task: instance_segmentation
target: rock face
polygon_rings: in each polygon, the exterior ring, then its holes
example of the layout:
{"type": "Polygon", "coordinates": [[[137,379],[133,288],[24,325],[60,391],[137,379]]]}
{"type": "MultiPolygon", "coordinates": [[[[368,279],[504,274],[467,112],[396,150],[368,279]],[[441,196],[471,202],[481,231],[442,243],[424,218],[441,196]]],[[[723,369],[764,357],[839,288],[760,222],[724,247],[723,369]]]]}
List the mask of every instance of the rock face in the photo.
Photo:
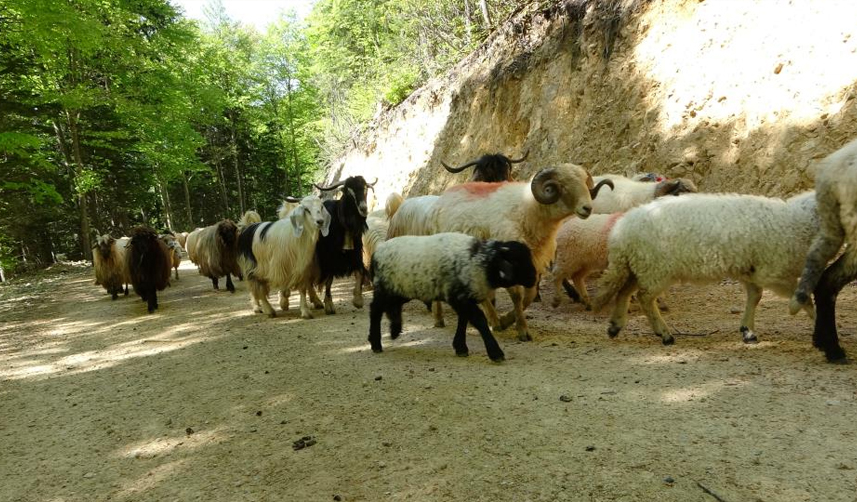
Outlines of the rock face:
{"type": "Polygon", "coordinates": [[[812,187],[812,164],[857,135],[857,3],[847,1],[782,3],[765,0],[734,2],[707,2],[698,0],[628,1],[567,0],[543,9],[530,4],[513,16],[477,50],[457,65],[444,77],[430,82],[396,107],[381,114],[327,174],[328,182],[358,173],[370,179],[378,175],[377,199],[382,202],[392,190],[407,196],[437,193],[468,178],[469,171],[454,175],[444,171],[439,161],[458,164],[495,151],[516,157],[529,150],[528,160],[513,169],[519,179],[525,179],[541,167],[560,162],[574,162],[586,166],[593,174],[655,171],[693,179],[702,191],[726,191],[785,196],[812,187]]]}

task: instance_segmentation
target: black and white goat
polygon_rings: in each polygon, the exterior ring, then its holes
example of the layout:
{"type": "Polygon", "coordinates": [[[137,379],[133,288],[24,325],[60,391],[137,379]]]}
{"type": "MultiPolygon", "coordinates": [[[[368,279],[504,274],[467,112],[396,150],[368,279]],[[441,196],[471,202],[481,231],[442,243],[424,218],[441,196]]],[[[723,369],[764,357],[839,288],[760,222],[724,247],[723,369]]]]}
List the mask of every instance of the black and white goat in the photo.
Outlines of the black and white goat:
{"type": "Polygon", "coordinates": [[[366,200],[367,188],[372,188],[378,180],[369,185],[362,176],[352,176],[331,186],[325,187],[313,185],[321,191],[340,189],[343,193],[341,199],[324,201],[324,205],[331,218],[328,235],[320,237],[316,245],[316,258],[319,274],[316,284],[325,284],[324,308],[327,314],[335,314],[331,291],[333,279],[355,275],[355,282],[353,293],[353,305],[358,308],[363,308],[362,290],[363,278],[366,271],[363,261],[363,233],[366,229],[366,219],[369,211],[366,200]]]}
{"type": "Polygon", "coordinates": [[[504,361],[504,354],[489,329],[487,320],[478,305],[488,299],[495,289],[517,286],[532,287],[536,281],[536,271],[530,249],[525,244],[515,241],[482,240],[460,233],[441,233],[428,236],[403,236],[385,242],[379,245],[372,258],[371,269],[373,274],[374,294],[370,309],[370,330],[368,339],[374,352],[382,352],[380,323],[385,312],[391,324],[391,338],[396,339],[402,331],[402,306],[413,298],[426,302],[445,301],[458,313],[458,322],[453,344],[456,354],[463,357],[469,354],[465,338],[466,324],[471,323],[481,334],[489,358],[494,361],[504,361]]]}

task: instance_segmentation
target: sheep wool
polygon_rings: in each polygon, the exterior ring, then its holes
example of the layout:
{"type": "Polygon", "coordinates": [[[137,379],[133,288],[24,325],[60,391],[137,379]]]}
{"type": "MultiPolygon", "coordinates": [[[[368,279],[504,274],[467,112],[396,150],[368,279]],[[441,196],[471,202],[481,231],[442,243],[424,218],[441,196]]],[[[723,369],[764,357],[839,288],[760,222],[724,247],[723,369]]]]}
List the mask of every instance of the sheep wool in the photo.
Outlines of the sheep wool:
{"type": "Polygon", "coordinates": [[[745,342],[755,342],[754,313],[764,287],[786,297],[792,295],[805,257],[819,224],[814,193],[808,192],[786,200],[749,195],[717,194],[703,194],[663,198],[630,211],[616,223],[608,239],[609,264],[600,284],[600,290],[593,303],[597,311],[613,298],[617,298],[608,334],[615,337],[626,323],[628,302],[632,293],[639,288],[638,299],[654,331],[667,344],[673,343],[673,338],[654,304],[655,299],[673,283],[682,282],[705,283],[729,277],[740,281],[746,289],[747,301],[741,328],[745,342]]]}

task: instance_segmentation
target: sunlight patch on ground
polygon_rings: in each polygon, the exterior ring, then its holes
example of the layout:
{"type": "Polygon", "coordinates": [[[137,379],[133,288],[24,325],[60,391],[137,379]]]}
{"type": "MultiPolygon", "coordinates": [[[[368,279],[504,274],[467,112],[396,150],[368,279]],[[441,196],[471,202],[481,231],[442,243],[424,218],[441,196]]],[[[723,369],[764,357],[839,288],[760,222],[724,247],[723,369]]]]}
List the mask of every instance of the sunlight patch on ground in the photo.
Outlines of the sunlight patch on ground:
{"type": "Polygon", "coordinates": [[[155,467],[140,477],[134,480],[125,481],[117,494],[119,497],[135,499],[139,499],[141,493],[152,489],[174,474],[181,467],[187,462],[187,459],[179,459],[155,467]]]}
{"type": "Polygon", "coordinates": [[[217,441],[223,437],[224,428],[220,427],[215,429],[196,432],[190,435],[182,433],[180,436],[168,437],[160,437],[150,440],[141,441],[137,443],[124,447],[117,452],[115,456],[130,458],[150,458],[168,453],[177,448],[184,449],[193,449],[217,441]]]}
{"type": "Polygon", "coordinates": [[[746,385],[746,383],[738,380],[723,380],[725,381],[710,382],[699,385],[681,388],[667,390],[662,393],[660,400],[665,403],[685,403],[700,399],[715,393],[727,387],[737,388],[746,385]]]}
{"type": "Polygon", "coordinates": [[[724,9],[717,1],[694,6],[692,14],[684,17],[671,6],[650,10],[645,19],[649,29],[635,49],[635,62],[649,77],[660,84],[649,97],[655,109],[663,111],[658,118],[662,133],[669,135],[691,129],[704,121],[735,121],[736,133],[743,138],[764,124],[801,125],[817,120],[822,114],[834,114],[841,110],[846,98],[845,93],[857,78],[857,39],[848,37],[857,16],[857,3],[845,0],[834,0],[823,2],[791,2],[787,5],[775,0],[752,2],[734,2],[731,9],[724,9]],[[812,33],[812,38],[798,37],[794,33],[812,33]],[[823,58],[814,52],[819,47],[825,47],[823,58]],[[762,30],[759,26],[776,26],[776,30],[762,30]],[[722,33],[732,34],[724,43],[722,33]],[[707,82],[715,82],[717,87],[708,87],[707,82]]]}

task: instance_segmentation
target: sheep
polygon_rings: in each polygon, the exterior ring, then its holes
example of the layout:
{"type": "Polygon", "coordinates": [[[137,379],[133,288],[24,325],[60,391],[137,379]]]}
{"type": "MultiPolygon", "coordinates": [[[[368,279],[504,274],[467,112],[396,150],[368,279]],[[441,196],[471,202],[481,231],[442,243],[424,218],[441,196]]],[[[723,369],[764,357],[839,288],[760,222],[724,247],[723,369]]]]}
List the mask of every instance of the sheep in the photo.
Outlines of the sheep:
{"type": "Polygon", "coordinates": [[[584,304],[588,311],[592,306],[586,288],[586,279],[591,273],[604,270],[608,266],[607,245],[608,235],[616,222],[624,213],[594,214],[584,220],[571,218],[563,222],[556,236],[557,250],[552,271],[552,277],[555,289],[552,306],[557,308],[561,303],[561,285],[567,293],[574,300],[584,304]],[[572,279],[574,286],[567,284],[568,277],[572,279]]]}
{"type": "Polygon", "coordinates": [[[443,161],[440,162],[446,170],[451,173],[458,173],[469,167],[474,166],[474,171],[469,181],[496,182],[500,182],[509,181],[513,179],[511,175],[512,164],[523,162],[528,157],[529,150],[519,159],[511,159],[500,153],[484,155],[478,159],[458,167],[451,167],[443,161]]]}
{"type": "Polygon", "coordinates": [[[147,303],[148,312],[152,313],[158,308],[157,291],[161,291],[169,285],[171,262],[170,252],[167,247],[152,228],[145,226],[133,228],[125,257],[133,290],[147,303]]]}
{"type": "Polygon", "coordinates": [[[254,223],[258,223],[262,221],[261,216],[254,210],[247,210],[242,216],[237,223],[239,230],[254,223]]]}
{"type": "MultiPolygon", "coordinates": [[[[611,179],[603,180],[596,185],[586,170],[573,163],[539,170],[529,183],[517,182],[495,183],[471,182],[448,188],[433,205],[429,220],[431,233],[448,232],[461,232],[481,239],[514,240],[522,242],[530,247],[537,273],[543,273],[554,258],[556,247],[555,237],[562,221],[573,214],[585,219],[592,213],[592,201],[602,186],[613,186],[611,179]]],[[[519,287],[507,288],[515,308],[500,320],[490,301],[482,303],[494,327],[503,329],[515,321],[519,340],[531,340],[523,310],[529,305],[535,295],[535,288],[529,288],[526,293],[519,287]]]]}
{"type": "Polygon", "coordinates": [[[372,188],[378,179],[369,185],[362,176],[353,176],[330,186],[313,185],[321,191],[330,191],[339,188],[344,192],[342,198],[337,200],[328,200],[323,203],[331,217],[329,232],[318,239],[316,246],[316,259],[318,274],[316,283],[325,285],[324,309],[327,314],[335,314],[331,291],[331,286],[334,278],[355,275],[352,304],[358,308],[363,308],[362,287],[365,268],[363,261],[362,236],[366,226],[367,209],[366,194],[367,188],[372,188]]]}
{"type": "Polygon", "coordinates": [[[790,301],[790,313],[794,314],[811,303],[809,292],[814,292],[817,313],[813,335],[813,345],[824,352],[828,362],[842,363],[847,362],[846,353],[839,344],[835,313],[837,295],[845,285],[857,278],[857,138],[821,161],[816,172],[815,187],[820,223],[820,230],[809,249],[799,283],[790,301]],[[828,262],[836,255],[844,241],[845,251],[828,267],[828,262]]]}
{"type": "Polygon", "coordinates": [[[169,251],[170,251],[171,265],[175,270],[175,280],[179,279],[178,269],[181,263],[182,255],[182,249],[177,239],[177,236],[171,233],[167,233],[159,236],[160,239],[166,244],[169,251]]]}
{"type": "Polygon", "coordinates": [[[482,337],[489,358],[496,362],[504,361],[504,353],[491,333],[485,317],[477,304],[487,300],[494,288],[519,286],[532,287],[537,279],[530,249],[520,242],[510,241],[481,240],[461,233],[440,233],[429,236],[405,236],[381,243],[372,258],[371,269],[373,274],[374,293],[370,308],[370,328],[368,340],[374,353],[382,353],[381,334],[381,319],[385,312],[391,324],[391,339],[397,339],[402,330],[402,305],[412,299],[419,299],[425,302],[442,301],[449,303],[459,316],[453,344],[457,356],[469,355],[465,333],[468,322],[476,328],[482,337]]]}
{"type": "Polygon", "coordinates": [[[386,238],[389,239],[404,235],[429,235],[432,233],[430,219],[435,204],[440,197],[436,195],[426,195],[405,199],[401,204],[396,211],[391,214],[389,226],[386,238]]]}
{"type": "Polygon", "coordinates": [[[388,197],[385,204],[385,208],[369,213],[366,220],[366,229],[363,234],[363,255],[364,265],[368,270],[371,257],[378,245],[386,240],[391,217],[395,214],[403,202],[402,196],[397,193],[393,192],[388,197]]]}
{"type": "Polygon", "coordinates": [[[324,236],[328,235],[332,217],[319,197],[311,195],[303,198],[287,217],[276,221],[251,224],[242,231],[238,240],[239,262],[248,282],[253,310],[273,317],[277,316],[267,298],[270,288],[280,291],[280,305],[284,312],[288,310],[289,289],[298,288],[300,292],[300,309],[302,318],[309,319],[313,317],[306,300],[307,290],[312,290],[312,282],[316,273],[314,269],[316,246],[320,234],[324,236]]]}
{"type": "Polygon", "coordinates": [[[112,300],[116,300],[119,293],[123,291],[124,285],[124,295],[128,296],[128,286],[130,282],[125,257],[128,238],[115,239],[107,234],[96,236],[96,244],[92,247],[93,253],[93,266],[95,274],[95,285],[101,285],[111,296],[112,300]]]}
{"type": "Polygon", "coordinates": [[[610,178],[615,184],[614,191],[604,193],[593,200],[594,215],[586,220],[570,219],[564,222],[557,236],[557,254],[553,270],[555,289],[552,305],[556,308],[561,302],[559,286],[563,287],[572,300],[583,303],[587,309],[591,308],[585,280],[588,275],[605,269],[607,265],[607,238],[613,225],[630,203],[641,204],[666,195],[679,195],[698,192],[692,181],[685,179],[668,180],[661,175],[654,173],[637,174],[632,180],[616,175],[608,175],[593,178],[597,180],[610,178]],[[611,206],[624,208],[622,212],[602,213],[598,209],[605,209],[611,206]],[[567,278],[573,278],[574,287],[568,283],[567,278]]]}
{"type": "Polygon", "coordinates": [[[609,178],[614,184],[614,189],[608,192],[604,192],[598,197],[593,200],[593,214],[609,214],[626,211],[666,195],[679,195],[685,193],[695,193],[699,191],[692,181],[684,178],[670,179],[655,183],[643,181],[635,181],[619,175],[604,175],[593,178],[596,183],[609,178]]]}
{"type": "MultiPolygon", "coordinates": [[[[746,305],[740,328],[744,343],[758,342],[754,329],[754,313],[765,288],[787,297],[793,293],[805,257],[819,224],[814,195],[810,192],[785,200],[749,195],[721,194],[699,194],[680,197],[665,197],[630,211],[615,224],[608,240],[609,264],[600,282],[600,289],[593,302],[593,309],[599,310],[615,296],[616,300],[608,331],[610,338],[617,336],[627,322],[628,302],[632,293],[638,289],[637,298],[654,331],[666,345],[673,344],[674,340],[653,301],[672,284],[681,281],[701,283],[717,281],[727,277],[740,281],[746,290],[746,305]]],[[[806,306],[808,314],[813,315],[812,307],[806,306]]]]}
{"type": "Polygon", "coordinates": [[[204,228],[196,228],[187,235],[185,242],[185,249],[187,253],[189,260],[193,263],[199,265],[196,256],[196,246],[200,234],[204,228]]]}
{"type": "Polygon", "coordinates": [[[202,229],[197,236],[195,245],[193,249],[195,260],[199,267],[199,273],[211,279],[214,289],[219,289],[218,278],[226,275],[226,288],[230,293],[234,293],[235,288],[230,275],[242,276],[237,260],[237,250],[238,228],[236,224],[230,220],[226,219],[202,229]]]}
{"type": "Polygon", "coordinates": [[[177,242],[178,242],[181,247],[181,248],[186,250],[186,244],[187,238],[189,234],[188,232],[181,232],[175,234],[177,242]]]}
{"type": "Polygon", "coordinates": [[[283,219],[287,217],[294,208],[300,204],[300,198],[286,197],[278,208],[277,211],[277,215],[278,219],[283,219]]]}

